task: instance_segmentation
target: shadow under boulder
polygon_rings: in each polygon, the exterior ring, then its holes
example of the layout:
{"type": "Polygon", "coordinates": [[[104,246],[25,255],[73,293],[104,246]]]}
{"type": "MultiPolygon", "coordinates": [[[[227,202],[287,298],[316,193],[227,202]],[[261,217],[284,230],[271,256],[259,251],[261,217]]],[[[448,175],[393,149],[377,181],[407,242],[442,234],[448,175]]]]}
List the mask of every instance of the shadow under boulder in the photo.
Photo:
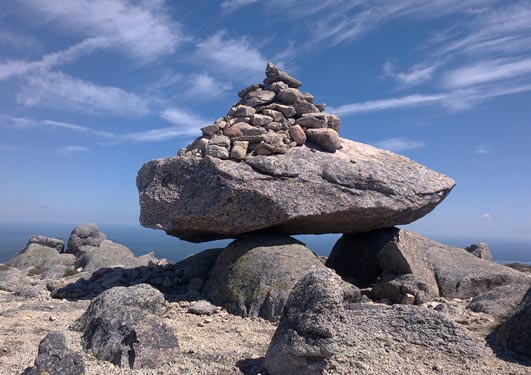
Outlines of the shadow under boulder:
{"type": "Polygon", "coordinates": [[[278,235],[267,233],[252,233],[234,241],[222,251],[217,260],[205,289],[205,293],[210,301],[217,306],[223,306],[232,314],[247,317],[260,317],[272,321],[278,320],[291,291],[297,282],[305,275],[313,270],[326,268],[317,256],[302,243],[288,236],[278,235]]]}
{"type": "Polygon", "coordinates": [[[527,292],[521,303],[509,318],[505,322],[496,333],[496,343],[503,348],[511,350],[517,353],[531,357],[531,287],[527,292]]]}

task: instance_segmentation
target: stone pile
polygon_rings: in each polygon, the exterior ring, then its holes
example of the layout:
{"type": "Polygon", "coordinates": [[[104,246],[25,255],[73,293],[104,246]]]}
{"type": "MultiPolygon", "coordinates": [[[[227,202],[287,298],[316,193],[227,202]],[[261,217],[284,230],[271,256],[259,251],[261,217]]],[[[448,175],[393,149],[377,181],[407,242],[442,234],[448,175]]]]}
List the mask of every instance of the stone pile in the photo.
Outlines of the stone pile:
{"type": "Polygon", "coordinates": [[[248,154],[261,155],[285,154],[289,148],[301,146],[307,142],[314,143],[329,152],[334,152],[341,147],[340,139],[338,133],[341,123],[338,116],[324,112],[326,107],[324,103],[314,104],[314,95],[298,91],[302,83],[271,63],[267,63],[265,84],[254,84],[238,92],[240,99],[229,111],[225,117],[220,118],[213,124],[201,129],[202,135],[186,148],[180,150],[180,155],[197,156],[202,157],[206,155],[222,159],[243,160],[248,154]]]}

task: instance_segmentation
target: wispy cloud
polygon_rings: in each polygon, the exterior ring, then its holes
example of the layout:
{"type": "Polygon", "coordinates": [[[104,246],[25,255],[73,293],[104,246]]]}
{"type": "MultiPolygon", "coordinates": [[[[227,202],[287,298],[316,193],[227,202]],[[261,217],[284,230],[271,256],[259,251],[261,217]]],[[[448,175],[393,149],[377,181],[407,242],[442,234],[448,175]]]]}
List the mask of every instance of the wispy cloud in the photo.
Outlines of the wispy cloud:
{"type": "Polygon", "coordinates": [[[267,61],[258,49],[252,46],[249,40],[245,38],[232,39],[225,36],[225,32],[222,31],[198,43],[197,46],[198,61],[204,60],[208,63],[210,67],[221,75],[230,76],[237,79],[240,78],[248,79],[250,77],[256,78],[262,76],[267,61]]]}
{"type": "Polygon", "coordinates": [[[99,144],[113,145],[125,142],[160,142],[181,137],[198,136],[200,133],[200,128],[210,123],[210,121],[188,111],[180,108],[171,108],[162,112],[160,116],[163,120],[167,121],[173,125],[169,127],[158,128],[141,131],[119,133],[103,130],[97,130],[81,125],[49,120],[37,120],[33,119],[0,115],[0,127],[8,127],[18,129],[29,129],[38,128],[45,130],[65,131],[86,134],[101,140],[99,144]]]}
{"type": "Polygon", "coordinates": [[[480,155],[487,155],[492,153],[493,152],[492,149],[489,145],[477,145],[475,149],[475,154],[480,155]]]}
{"type": "Polygon", "coordinates": [[[221,3],[221,8],[224,13],[230,13],[238,9],[252,4],[258,2],[258,0],[226,0],[221,3]]]}
{"type": "Polygon", "coordinates": [[[82,146],[63,146],[57,150],[61,155],[66,156],[70,156],[75,153],[85,152],[89,152],[91,151],[88,147],[82,146]]]}
{"type": "Polygon", "coordinates": [[[336,114],[342,116],[350,115],[358,113],[370,112],[374,112],[393,109],[413,107],[433,103],[440,103],[446,99],[448,95],[442,94],[428,95],[416,94],[398,98],[393,98],[370,101],[342,105],[337,107],[329,107],[328,111],[336,114]]]}
{"type": "Polygon", "coordinates": [[[126,0],[22,0],[28,11],[38,15],[47,21],[53,26],[58,26],[88,38],[101,37],[108,38],[113,41],[113,46],[135,58],[147,61],[155,59],[160,56],[174,52],[177,46],[188,39],[182,31],[181,25],[174,21],[167,12],[165,0],[147,0],[142,1],[126,0]]]}
{"type": "Polygon", "coordinates": [[[374,146],[380,148],[396,152],[400,152],[407,151],[415,149],[423,148],[426,146],[425,142],[415,140],[406,138],[398,137],[400,138],[392,138],[381,141],[374,143],[374,146]]]}
{"type": "Polygon", "coordinates": [[[417,94],[400,97],[346,104],[335,107],[329,107],[327,111],[343,116],[347,116],[362,113],[376,112],[397,109],[403,109],[419,107],[443,107],[454,111],[469,110],[480,104],[497,97],[531,91],[531,83],[529,84],[505,84],[487,85],[444,92],[427,95],[425,94],[417,94]]]}
{"type": "Polygon", "coordinates": [[[8,46],[15,49],[20,50],[24,50],[31,51],[40,49],[41,47],[40,43],[33,38],[27,35],[13,32],[5,29],[0,31],[0,45],[8,46]]]}
{"type": "Polygon", "coordinates": [[[501,60],[483,61],[473,65],[460,68],[446,74],[444,81],[444,86],[451,88],[456,88],[482,84],[502,80],[507,80],[524,75],[531,74],[531,57],[514,61],[501,60]]]}
{"type": "Polygon", "coordinates": [[[419,64],[415,65],[406,71],[404,72],[397,72],[393,63],[388,62],[383,65],[383,70],[384,76],[392,78],[400,84],[404,86],[412,86],[420,84],[429,80],[432,78],[437,68],[439,67],[440,63],[436,63],[428,66],[419,64]]]}
{"type": "Polygon", "coordinates": [[[37,75],[30,75],[17,96],[17,101],[27,106],[45,106],[63,109],[73,109],[91,113],[107,113],[121,115],[146,115],[149,111],[148,105],[145,100],[134,94],[115,87],[98,85],[94,83],[76,78],[59,72],[47,72],[37,75]]]}
{"type": "Polygon", "coordinates": [[[85,55],[92,52],[97,49],[107,47],[111,45],[109,38],[105,37],[95,37],[86,39],[64,50],[44,55],[41,59],[36,61],[14,60],[7,60],[0,64],[0,80],[4,80],[13,77],[38,72],[45,72],[54,67],[72,62],[85,55]]]}
{"type": "Polygon", "coordinates": [[[186,92],[187,96],[192,97],[199,100],[211,99],[216,98],[224,94],[231,89],[231,85],[225,82],[222,82],[216,79],[207,73],[200,73],[198,74],[194,74],[189,77],[187,81],[189,86],[187,93],[186,92]]]}

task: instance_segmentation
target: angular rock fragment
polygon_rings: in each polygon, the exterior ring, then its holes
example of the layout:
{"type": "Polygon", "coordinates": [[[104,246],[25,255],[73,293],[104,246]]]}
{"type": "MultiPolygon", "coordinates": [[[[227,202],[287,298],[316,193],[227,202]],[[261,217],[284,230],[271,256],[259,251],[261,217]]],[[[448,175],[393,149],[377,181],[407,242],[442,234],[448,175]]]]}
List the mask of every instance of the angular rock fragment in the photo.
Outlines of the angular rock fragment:
{"type": "Polygon", "coordinates": [[[301,86],[303,82],[301,82],[296,79],[292,77],[282,70],[278,69],[273,63],[268,62],[266,69],[266,78],[264,81],[265,84],[271,84],[275,82],[281,81],[285,83],[290,87],[296,88],[301,86]]]}
{"type": "Polygon", "coordinates": [[[328,128],[326,114],[316,113],[309,113],[303,115],[294,122],[302,127],[309,128],[328,128]]]}
{"type": "Polygon", "coordinates": [[[465,248],[465,250],[481,259],[489,260],[493,260],[492,254],[490,251],[488,244],[484,242],[480,242],[471,245],[465,248]]]}

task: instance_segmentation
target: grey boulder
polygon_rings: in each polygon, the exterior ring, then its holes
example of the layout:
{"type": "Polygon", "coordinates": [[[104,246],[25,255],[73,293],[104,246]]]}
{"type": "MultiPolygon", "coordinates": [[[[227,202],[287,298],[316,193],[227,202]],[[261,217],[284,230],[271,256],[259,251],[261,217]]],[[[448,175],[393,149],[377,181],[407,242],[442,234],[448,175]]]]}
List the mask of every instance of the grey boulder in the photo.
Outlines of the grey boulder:
{"type": "Polygon", "coordinates": [[[459,298],[470,298],[478,296],[496,287],[506,285],[531,285],[531,277],[505,266],[481,259],[459,248],[445,245],[409,231],[396,228],[390,228],[367,233],[351,234],[341,239],[342,244],[333,251],[327,264],[330,267],[338,269],[338,273],[343,277],[355,280],[369,281],[379,271],[374,265],[368,277],[363,265],[371,263],[375,256],[382,276],[412,274],[427,285],[430,296],[436,297],[459,298]],[[344,265],[356,263],[356,259],[361,259],[361,264],[353,268],[344,265]],[[348,260],[351,255],[354,260],[348,260]]]}
{"type": "Polygon", "coordinates": [[[93,223],[79,225],[73,230],[70,235],[66,252],[72,254],[73,254],[77,257],[81,247],[84,246],[98,246],[106,239],[106,235],[100,231],[97,225],[93,223]]]}
{"type": "Polygon", "coordinates": [[[481,259],[489,260],[493,261],[493,257],[489,247],[487,243],[483,242],[479,242],[471,245],[465,248],[465,250],[481,259]]]}
{"type": "Polygon", "coordinates": [[[224,307],[232,314],[247,317],[260,317],[272,321],[278,320],[290,293],[295,285],[304,275],[312,270],[325,268],[316,255],[302,243],[290,237],[268,234],[257,234],[244,236],[236,240],[221,252],[214,266],[206,288],[207,297],[213,304],[224,307]]]}
{"type": "Polygon", "coordinates": [[[82,332],[82,341],[84,349],[90,352],[99,359],[108,361],[123,368],[136,370],[142,368],[155,369],[168,362],[174,360],[180,356],[178,341],[174,333],[160,318],[164,300],[162,293],[147,284],[140,284],[130,287],[115,287],[104,292],[93,299],[84,314],[73,323],[72,328],[82,332]]]}
{"type": "Polygon", "coordinates": [[[56,331],[52,331],[46,335],[39,345],[38,351],[38,355],[32,368],[29,368],[22,374],[27,375],[41,375],[45,374],[54,375],[82,375],[86,373],[85,362],[83,356],[79,353],[68,348],[66,344],[66,339],[63,333],[56,331]]]}
{"type": "Polygon", "coordinates": [[[487,291],[473,298],[467,307],[474,312],[480,312],[488,314],[497,318],[500,320],[505,320],[518,307],[530,286],[526,284],[510,284],[500,286],[487,291]]]}
{"type": "Polygon", "coordinates": [[[518,307],[499,329],[496,334],[496,343],[502,347],[527,356],[531,357],[531,289],[529,289],[518,307]]]}
{"type": "Polygon", "coordinates": [[[133,252],[123,245],[114,242],[109,240],[104,240],[97,246],[91,246],[87,245],[79,247],[78,254],[79,256],[76,261],[76,268],[82,268],[88,272],[93,272],[99,268],[108,267],[116,267],[131,268],[141,266],[144,262],[140,259],[134,256],[133,252]]]}
{"type": "Polygon", "coordinates": [[[432,373],[434,366],[443,366],[455,373],[472,373],[476,366],[480,366],[485,354],[483,349],[465,329],[439,313],[416,306],[389,306],[352,303],[349,293],[345,293],[341,279],[330,270],[319,270],[307,275],[297,284],[288,301],[278,327],[267,351],[264,366],[270,375],[288,375],[303,374],[307,375],[336,374],[403,374],[432,373]]]}
{"type": "Polygon", "coordinates": [[[291,148],[284,155],[246,157],[245,163],[214,158],[176,157],[150,161],[141,168],[137,177],[141,208],[140,221],[143,226],[163,230],[182,239],[197,242],[221,238],[233,238],[245,233],[267,228],[286,234],[355,233],[409,223],[429,214],[449,193],[455,184],[453,180],[401,156],[363,144],[342,139],[342,148],[334,153],[322,152],[305,145],[291,148]]]}

